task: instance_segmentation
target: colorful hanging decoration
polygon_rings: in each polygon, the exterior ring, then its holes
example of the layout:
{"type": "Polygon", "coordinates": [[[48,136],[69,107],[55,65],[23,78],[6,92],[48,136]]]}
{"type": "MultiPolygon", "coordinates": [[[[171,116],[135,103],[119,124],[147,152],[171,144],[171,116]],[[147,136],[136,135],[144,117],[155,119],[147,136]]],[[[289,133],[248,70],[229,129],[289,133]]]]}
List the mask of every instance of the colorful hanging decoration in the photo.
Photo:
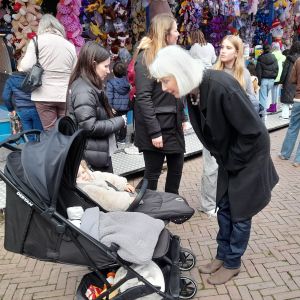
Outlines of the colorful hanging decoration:
{"type": "Polygon", "coordinates": [[[81,37],[82,31],[82,26],[79,19],[80,10],[81,4],[81,0],[60,0],[57,6],[57,13],[56,18],[61,22],[65,29],[66,33],[66,38],[75,45],[77,53],[79,52],[81,47],[83,46],[85,42],[82,36],[81,37]]]}
{"type": "Polygon", "coordinates": [[[100,44],[106,47],[110,52],[113,59],[118,57],[120,49],[125,48],[129,44],[128,21],[129,17],[127,8],[128,4],[128,0],[97,0],[91,1],[87,0],[83,0],[80,17],[82,23],[85,24],[83,30],[83,36],[87,39],[95,40],[100,44]]]}

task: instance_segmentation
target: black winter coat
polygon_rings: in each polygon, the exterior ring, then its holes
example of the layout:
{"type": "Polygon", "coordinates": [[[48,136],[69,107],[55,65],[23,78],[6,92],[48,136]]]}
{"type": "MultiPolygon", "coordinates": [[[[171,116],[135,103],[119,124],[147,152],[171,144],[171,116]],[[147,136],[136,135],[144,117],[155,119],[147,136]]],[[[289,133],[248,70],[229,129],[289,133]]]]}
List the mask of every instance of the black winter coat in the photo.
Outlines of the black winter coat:
{"type": "Polygon", "coordinates": [[[256,68],[256,73],[258,78],[259,84],[260,86],[262,78],[263,79],[275,79],[277,76],[279,69],[277,60],[274,54],[270,53],[265,53],[258,57],[256,68]]]}
{"type": "Polygon", "coordinates": [[[219,168],[217,190],[217,205],[221,198],[227,193],[229,197],[231,215],[232,221],[239,221],[247,219],[253,216],[265,207],[270,201],[272,189],[278,181],[278,176],[270,156],[270,143],[268,131],[256,112],[245,92],[237,81],[230,75],[222,71],[208,70],[205,74],[202,82],[199,87],[200,91],[200,104],[194,105],[188,100],[190,119],[193,127],[197,135],[203,144],[211,153],[216,158],[219,168]]]}
{"type": "Polygon", "coordinates": [[[280,101],[285,104],[291,104],[295,101],[293,101],[295,95],[296,89],[296,84],[293,84],[289,82],[289,78],[291,74],[292,68],[295,62],[300,55],[299,54],[296,54],[292,55],[288,55],[283,65],[283,70],[281,75],[280,82],[282,84],[281,97],[280,101]]]}
{"type": "Polygon", "coordinates": [[[109,136],[122,128],[125,124],[124,119],[121,117],[109,118],[107,113],[104,108],[103,102],[104,92],[98,89],[89,82],[81,78],[79,78],[72,83],[68,98],[68,111],[70,115],[75,121],[79,128],[89,131],[86,147],[84,153],[84,157],[91,166],[99,169],[107,167],[109,163],[109,136]]]}
{"type": "Polygon", "coordinates": [[[134,144],[138,147],[140,151],[148,150],[149,151],[157,151],[165,153],[185,153],[185,144],[184,135],[182,127],[182,123],[185,119],[182,101],[177,99],[172,95],[162,91],[161,83],[157,82],[157,80],[150,77],[148,70],[143,61],[143,52],[141,52],[138,57],[135,66],[135,72],[136,78],[135,82],[136,88],[136,97],[134,106],[135,126],[135,137],[134,144]],[[159,137],[162,136],[163,140],[163,148],[161,149],[155,148],[152,144],[152,139],[159,137]]]}

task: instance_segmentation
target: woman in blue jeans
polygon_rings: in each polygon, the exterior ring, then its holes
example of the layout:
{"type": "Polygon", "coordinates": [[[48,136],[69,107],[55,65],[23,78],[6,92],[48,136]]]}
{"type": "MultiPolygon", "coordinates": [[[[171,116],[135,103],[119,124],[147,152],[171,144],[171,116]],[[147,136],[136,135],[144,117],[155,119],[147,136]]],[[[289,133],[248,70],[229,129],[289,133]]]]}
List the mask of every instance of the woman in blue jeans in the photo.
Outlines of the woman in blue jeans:
{"type": "Polygon", "coordinates": [[[3,90],[2,97],[7,108],[11,115],[14,115],[16,110],[21,120],[22,125],[22,129],[25,130],[34,129],[43,130],[43,128],[38,114],[35,105],[31,100],[31,93],[26,93],[21,90],[21,85],[27,73],[21,72],[13,72],[7,80],[3,90]],[[13,104],[14,99],[15,108],[13,104]]]}
{"type": "MultiPolygon", "coordinates": [[[[292,69],[290,77],[289,82],[296,85],[296,90],[294,98],[294,103],[291,114],[291,117],[288,130],[285,137],[279,157],[284,160],[288,160],[292,153],[299,133],[300,127],[300,57],[295,62],[292,69]]],[[[300,165],[300,142],[299,142],[294,161],[292,166],[299,167],[300,165]]]]}
{"type": "Polygon", "coordinates": [[[219,228],[217,239],[218,248],[215,259],[206,265],[199,268],[200,272],[211,274],[207,281],[211,284],[224,284],[240,272],[241,264],[241,259],[247,247],[250,235],[252,217],[264,208],[270,202],[272,189],[278,181],[278,176],[270,156],[270,143],[268,131],[255,110],[245,91],[234,77],[220,70],[207,70],[203,72],[201,61],[194,59],[184,50],[177,46],[167,46],[159,51],[149,69],[152,76],[161,82],[163,91],[173,94],[177,99],[189,93],[193,94],[188,104],[191,123],[198,137],[204,146],[216,159],[219,166],[216,202],[219,209],[217,213],[219,228]]]}
{"type": "MultiPolygon", "coordinates": [[[[300,128],[300,99],[294,99],[294,102],[291,114],[291,116],[288,130],[285,137],[281,150],[279,157],[284,160],[288,160],[290,157],[292,153],[296,143],[300,128]]],[[[293,166],[298,167],[300,166],[300,141],[299,143],[296,152],[295,158],[293,164],[293,166]]]]}

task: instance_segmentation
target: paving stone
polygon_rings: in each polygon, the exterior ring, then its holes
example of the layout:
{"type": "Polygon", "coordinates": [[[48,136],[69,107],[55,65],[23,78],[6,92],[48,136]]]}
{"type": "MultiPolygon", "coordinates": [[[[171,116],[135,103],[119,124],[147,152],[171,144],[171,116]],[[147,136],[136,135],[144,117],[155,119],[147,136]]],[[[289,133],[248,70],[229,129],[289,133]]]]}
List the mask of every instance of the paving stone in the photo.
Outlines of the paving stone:
{"type": "MultiPolygon", "coordinates": [[[[168,224],[168,228],[171,232],[180,236],[182,246],[193,250],[197,258],[196,268],[185,274],[194,278],[198,285],[198,291],[194,299],[220,300],[235,299],[249,300],[300,299],[300,186],[299,181],[300,169],[292,166],[290,161],[282,161],[277,157],[287,129],[283,129],[270,134],[271,138],[272,158],[280,177],[280,181],[273,191],[271,203],[263,211],[253,218],[253,228],[248,249],[244,255],[242,269],[240,273],[236,278],[224,285],[216,286],[209,285],[206,281],[209,275],[199,274],[197,267],[206,264],[216,255],[216,244],[215,239],[218,228],[216,218],[209,218],[203,213],[196,211],[194,217],[183,225],[168,224]]],[[[90,271],[85,267],[44,262],[16,254],[7,252],[3,247],[4,239],[4,221],[0,219],[0,299],[20,299],[24,300],[41,299],[74,299],[76,289],[83,275],[90,271]]],[[[197,208],[200,189],[200,181],[202,169],[202,158],[199,156],[185,160],[182,183],[180,189],[180,194],[185,197],[192,207],[197,208]]],[[[166,175],[164,171],[159,181],[158,190],[163,191],[166,175]]],[[[142,177],[130,177],[130,182],[136,185],[142,177]]]]}

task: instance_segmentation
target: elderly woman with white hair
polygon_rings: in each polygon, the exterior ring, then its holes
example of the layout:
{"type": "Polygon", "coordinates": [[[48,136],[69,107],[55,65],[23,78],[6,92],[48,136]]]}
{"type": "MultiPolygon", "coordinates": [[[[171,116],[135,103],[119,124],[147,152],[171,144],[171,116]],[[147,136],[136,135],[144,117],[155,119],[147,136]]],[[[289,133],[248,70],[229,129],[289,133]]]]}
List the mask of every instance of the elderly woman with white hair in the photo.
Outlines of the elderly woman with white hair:
{"type": "MultiPolygon", "coordinates": [[[[39,61],[44,70],[42,78],[42,86],[33,91],[31,95],[31,100],[35,102],[36,107],[43,126],[44,131],[52,128],[58,118],[65,115],[66,107],[66,98],[69,78],[77,60],[75,46],[65,38],[65,30],[61,23],[53,16],[49,14],[45,14],[41,19],[39,24],[37,40],[39,53],[39,61]]],[[[20,69],[23,71],[29,71],[36,62],[35,46],[32,40],[28,45],[25,55],[20,64],[20,69]]]]}
{"type": "Polygon", "coordinates": [[[252,217],[260,211],[269,203],[271,196],[271,191],[278,181],[278,176],[270,156],[270,142],[267,129],[261,121],[246,93],[237,80],[223,71],[213,70],[207,70],[203,73],[203,67],[200,61],[192,58],[186,51],[177,46],[169,46],[159,51],[150,68],[151,75],[162,83],[162,89],[178,98],[191,93],[188,104],[191,123],[199,139],[216,159],[219,166],[217,192],[216,198],[218,210],[217,214],[219,229],[216,240],[218,245],[216,257],[213,261],[204,266],[200,267],[200,272],[212,274],[208,279],[209,284],[223,284],[239,273],[241,265],[241,258],[247,247],[250,235],[252,217]]]}

